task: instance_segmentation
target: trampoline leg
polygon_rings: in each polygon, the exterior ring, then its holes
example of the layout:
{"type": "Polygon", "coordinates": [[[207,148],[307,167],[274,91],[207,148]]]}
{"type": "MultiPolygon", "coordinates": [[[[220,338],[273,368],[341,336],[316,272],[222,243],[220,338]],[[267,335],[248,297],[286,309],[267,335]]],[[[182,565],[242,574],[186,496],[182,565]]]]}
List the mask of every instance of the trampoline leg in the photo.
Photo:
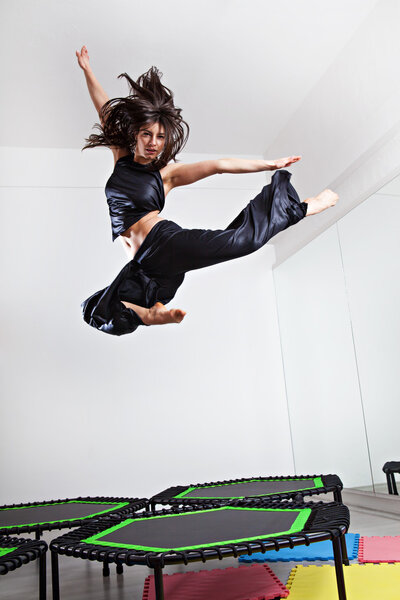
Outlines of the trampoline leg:
{"type": "Polygon", "coordinates": [[[39,599],[42,600],[46,600],[46,553],[44,553],[40,556],[39,561],[39,599]]]}
{"type": "Polygon", "coordinates": [[[398,492],[394,475],[394,473],[391,474],[392,480],[392,484],[393,494],[398,495],[398,492]]]}
{"type": "Polygon", "coordinates": [[[343,564],[347,566],[349,565],[349,561],[347,552],[347,548],[345,534],[342,534],[340,537],[340,541],[342,554],[343,564]]]}
{"type": "Polygon", "coordinates": [[[121,564],[117,564],[116,566],[116,570],[117,574],[122,574],[123,572],[123,565],[121,564]]]}
{"type": "Polygon", "coordinates": [[[388,490],[388,494],[393,494],[391,482],[391,475],[390,473],[386,473],[387,484],[388,490]]]}
{"type": "Polygon", "coordinates": [[[108,562],[105,561],[103,564],[103,568],[102,572],[104,577],[108,577],[110,574],[110,570],[108,562]]]}
{"type": "Polygon", "coordinates": [[[35,540],[40,540],[41,535],[40,534],[40,530],[35,530],[35,540]]]}
{"type": "Polygon", "coordinates": [[[334,537],[332,540],[334,556],[336,576],[338,592],[338,596],[339,600],[347,600],[346,595],[345,582],[344,577],[343,566],[342,562],[343,560],[341,548],[341,544],[338,537],[334,537]]]}
{"type": "Polygon", "coordinates": [[[51,559],[52,581],[52,590],[53,600],[59,600],[60,596],[59,587],[59,575],[58,556],[56,552],[52,551],[51,554],[51,559]]]}
{"type": "Polygon", "coordinates": [[[163,580],[162,569],[160,565],[158,565],[154,567],[154,576],[155,586],[156,596],[156,600],[164,600],[164,595],[163,580]]]}
{"type": "Polygon", "coordinates": [[[334,500],[335,501],[341,504],[343,503],[342,498],[341,490],[338,489],[333,492],[334,500]]]}

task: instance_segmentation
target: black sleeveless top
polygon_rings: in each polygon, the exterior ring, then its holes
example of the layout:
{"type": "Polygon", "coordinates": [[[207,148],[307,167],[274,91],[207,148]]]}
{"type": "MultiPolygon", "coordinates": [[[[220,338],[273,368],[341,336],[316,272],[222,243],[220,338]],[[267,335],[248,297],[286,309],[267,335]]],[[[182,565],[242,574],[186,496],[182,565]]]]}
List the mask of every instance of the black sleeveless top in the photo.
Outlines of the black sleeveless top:
{"type": "Polygon", "coordinates": [[[122,233],[148,213],[155,210],[162,211],[165,201],[163,182],[159,171],[150,171],[148,166],[134,161],[132,153],[117,160],[112,174],[106,184],[105,189],[112,226],[112,237],[113,241],[122,233]]]}

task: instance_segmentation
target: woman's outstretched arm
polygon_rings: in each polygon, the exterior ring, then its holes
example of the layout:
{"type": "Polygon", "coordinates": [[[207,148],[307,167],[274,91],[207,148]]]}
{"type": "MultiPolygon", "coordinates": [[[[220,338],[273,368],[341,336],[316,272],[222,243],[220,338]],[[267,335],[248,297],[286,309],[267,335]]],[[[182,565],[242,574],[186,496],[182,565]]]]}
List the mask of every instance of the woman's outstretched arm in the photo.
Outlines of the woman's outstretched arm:
{"type": "MultiPolygon", "coordinates": [[[[96,78],[91,68],[89,61],[89,55],[86,46],[82,46],[81,52],[77,51],[76,52],[79,65],[84,72],[90,96],[98,113],[101,125],[104,127],[104,120],[100,111],[104,104],[110,99],[96,78]]],[[[129,148],[120,148],[116,146],[109,146],[114,156],[114,161],[116,161],[122,156],[129,153],[129,148]]]]}
{"type": "Polygon", "coordinates": [[[301,159],[301,156],[292,156],[274,160],[227,158],[219,159],[221,171],[223,173],[246,173],[263,171],[280,169],[281,168],[287,167],[301,159]]]}
{"type": "Polygon", "coordinates": [[[100,110],[105,103],[109,100],[108,96],[96,78],[91,68],[89,60],[89,55],[86,46],[83,46],[80,52],[76,51],[79,66],[81,67],[84,72],[90,96],[97,111],[100,118],[100,110]]]}
{"type": "Polygon", "coordinates": [[[300,160],[302,156],[292,156],[275,160],[253,159],[227,158],[212,160],[208,160],[190,164],[171,164],[166,166],[162,171],[162,176],[164,181],[168,181],[171,188],[190,184],[212,175],[226,173],[247,173],[274,170],[286,167],[300,160]]]}

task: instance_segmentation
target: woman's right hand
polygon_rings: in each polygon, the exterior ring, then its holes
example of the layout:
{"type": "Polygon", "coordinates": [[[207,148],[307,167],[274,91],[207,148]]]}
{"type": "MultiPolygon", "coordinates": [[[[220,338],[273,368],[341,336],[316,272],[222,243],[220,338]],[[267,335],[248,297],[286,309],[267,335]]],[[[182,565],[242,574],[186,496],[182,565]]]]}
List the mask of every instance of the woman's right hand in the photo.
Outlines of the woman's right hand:
{"type": "Polygon", "coordinates": [[[78,61],[79,66],[84,70],[89,70],[90,68],[89,59],[89,55],[86,46],[82,46],[81,52],[77,51],[76,50],[76,54],[78,61]]]}
{"type": "Polygon", "coordinates": [[[295,155],[297,156],[292,156],[271,161],[268,161],[268,170],[272,170],[279,169],[287,167],[300,160],[302,156],[295,155]]]}

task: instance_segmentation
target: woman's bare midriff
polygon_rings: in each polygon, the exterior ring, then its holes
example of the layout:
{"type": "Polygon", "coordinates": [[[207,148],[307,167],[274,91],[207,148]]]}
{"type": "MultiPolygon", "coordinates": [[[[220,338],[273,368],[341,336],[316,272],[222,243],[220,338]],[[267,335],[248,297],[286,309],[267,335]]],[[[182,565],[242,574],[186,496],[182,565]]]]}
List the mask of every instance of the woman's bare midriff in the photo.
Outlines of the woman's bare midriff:
{"type": "Polygon", "coordinates": [[[147,214],[137,222],[120,235],[124,248],[129,258],[132,259],[148,234],[157,222],[164,220],[162,217],[159,217],[159,211],[152,211],[147,214]]]}

